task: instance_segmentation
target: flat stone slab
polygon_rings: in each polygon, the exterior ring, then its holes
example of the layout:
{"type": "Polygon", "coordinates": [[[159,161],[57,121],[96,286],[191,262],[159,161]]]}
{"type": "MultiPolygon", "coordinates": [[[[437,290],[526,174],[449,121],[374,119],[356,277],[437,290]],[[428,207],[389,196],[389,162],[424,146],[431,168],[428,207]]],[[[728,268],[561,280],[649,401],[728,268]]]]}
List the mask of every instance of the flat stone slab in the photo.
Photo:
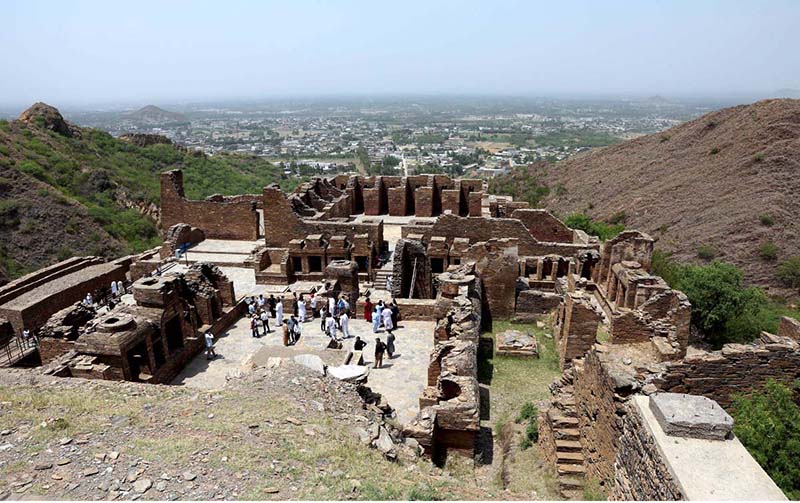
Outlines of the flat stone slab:
{"type": "Polygon", "coordinates": [[[715,440],[724,440],[729,437],[733,427],[733,418],[715,401],[703,396],[674,393],[657,393],[650,396],[649,401],[649,406],[661,427],[667,435],[688,438],[715,440]]]}
{"type": "Polygon", "coordinates": [[[340,380],[348,382],[360,382],[366,379],[369,374],[369,367],[358,365],[341,365],[339,366],[329,366],[327,369],[329,375],[340,380]]]}
{"type": "Polygon", "coordinates": [[[496,336],[497,353],[503,355],[525,356],[532,357],[538,357],[538,343],[534,335],[516,330],[508,330],[501,333],[496,336]]]}
{"type": "Polygon", "coordinates": [[[293,360],[297,363],[317,372],[322,375],[325,375],[325,365],[323,361],[319,356],[311,354],[302,354],[294,356],[293,360]]]}

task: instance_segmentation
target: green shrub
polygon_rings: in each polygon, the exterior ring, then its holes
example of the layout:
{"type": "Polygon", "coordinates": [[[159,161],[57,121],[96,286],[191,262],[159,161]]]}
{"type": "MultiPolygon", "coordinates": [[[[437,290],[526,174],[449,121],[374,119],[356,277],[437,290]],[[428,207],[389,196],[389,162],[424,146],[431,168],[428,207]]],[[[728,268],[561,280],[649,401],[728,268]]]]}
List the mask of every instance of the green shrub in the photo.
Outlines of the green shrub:
{"type": "Polygon", "coordinates": [[[720,149],[716,147],[712,148],[709,153],[711,154],[709,155],[715,155],[719,153],[720,151],[720,149]]]}
{"type": "Polygon", "coordinates": [[[36,178],[42,180],[46,180],[47,176],[42,166],[35,161],[31,160],[25,160],[20,162],[19,162],[17,166],[19,170],[36,178]]]}
{"type": "Polygon", "coordinates": [[[781,489],[790,500],[800,500],[800,408],[794,400],[793,390],[784,384],[769,380],[763,389],[748,396],[740,394],[734,396],[732,410],[734,421],[734,432],[750,453],[781,489]]]}
{"type": "Polygon", "coordinates": [[[666,268],[671,286],[684,292],[692,305],[692,322],[705,333],[711,343],[718,346],[728,342],[747,342],[758,336],[762,330],[770,328],[769,312],[767,312],[768,300],[764,293],[758,288],[745,288],[743,284],[743,273],[731,264],[716,261],[706,266],[689,266],[659,264],[655,270],[666,268]]]}
{"type": "Polygon", "coordinates": [[[609,223],[613,225],[625,223],[627,217],[625,212],[626,211],[622,210],[620,211],[615,213],[610,217],[609,222],[609,223]]]}
{"type": "Polygon", "coordinates": [[[755,163],[759,163],[763,162],[764,158],[764,157],[763,153],[758,153],[756,154],[755,154],[753,159],[755,163]]]}
{"type": "Polygon", "coordinates": [[[774,224],[774,220],[772,216],[768,214],[763,214],[759,216],[760,223],[765,226],[771,226],[774,224]]]}
{"type": "Polygon", "coordinates": [[[9,199],[5,200],[0,200],[0,224],[4,227],[15,227],[20,224],[19,211],[22,204],[19,200],[13,199],[9,199]]]}
{"type": "Polygon", "coordinates": [[[571,228],[583,230],[588,234],[596,236],[604,241],[615,237],[624,230],[625,226],[619,223],[615,224],[610,224],[602,222],[595,222],[591,217],[584,213],[573,213],[564,220],[565,225],[571,228]]]}
{"type": "Polygon", "coordinates": [[[759,248],[759,254],[762,259],[768,261],[774,261],[777,259],[779,250],[777,246],[771,242],[764,242],[759,248]]]}
{"type": "Polygon", "coordinates": [[[715,250],[711,246],[707,245],[702,245],[698,247],[697,254],[698,258],[705,260],[712,260],[715,256],[715,250]]]}
{"type": "Polygon", "coordinates": [[[781,263],[778,267],[777,274],[782,283],[791,288],[800,288],[800,256],[792,256],[781,263]]]}
{"type": "Polygon", "coordinates": [[[537,443],[539,438],[538,429],[538,422],[536,417],[532,417],[527,426],[525,432],[525,437],[534,443],[537,443]]]}
{"type": "Polygon", "coordinates": [[[4,132],[10,132],[11,128],[9,122],[6,120],[0,120],[0,129],[4,132]]]}
{"type": "Polygon", "coordinates": [[[525,402],[521,408],[520,412],[516,420],[517,423],[521,423],[532,418],[536,418],[538,411],[537,407],[533,403],[529,402],[525,402]]]}

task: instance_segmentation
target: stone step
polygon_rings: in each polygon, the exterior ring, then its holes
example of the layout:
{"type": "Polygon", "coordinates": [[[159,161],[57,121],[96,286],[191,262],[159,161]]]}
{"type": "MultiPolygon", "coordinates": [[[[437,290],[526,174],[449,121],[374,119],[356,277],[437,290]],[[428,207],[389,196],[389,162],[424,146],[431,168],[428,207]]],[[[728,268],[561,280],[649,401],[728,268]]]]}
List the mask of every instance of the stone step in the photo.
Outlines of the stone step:
{"type": "Polygon", "coordinates": [[[580,430],[576,428],[562,428],[554,430],[554,437],[558,440],[579,441],[580,437],[580,430]]]}
{"type": "Polygon", "coordinates": [[[557,416],[553,418],[553,425],[557,428],[577,428],[579,424],[579,420],[575,417],[568,417],[563,415],[561,416],[557,416]]]}
{"type": "Polygon", "coordinates": [[[584,494],[582,489],[580,490],[560,490],[561,495],[565,500],[580,501],[584,500],[584,494]]]}
{"type": "Polygon", "coordinates": [[[582,452],[582,445],[579,441],[573,440],[555,439],[556,449],[557,452],[582,452]]]}
{"type": "Polygon", "coordinates": [[[582,465],[584,461],[583,453],[579,452],[556,452],[556,459],[558,464],[565,464],[582,465]]]}
{"type": "Polygon", "coordinates": [[[584,480],[580,478],[562,476],[558,478],[558,485],[560,490],[581,490],[584,486],[584,480]]]}
{"type": "Polygon", "coordinates": [[[558,475],[568,475],[578,477],[583,477],[585,474],[585,467],[581,464],[574,464],[559,463],[557,466],[557,471],[558,475]]]}

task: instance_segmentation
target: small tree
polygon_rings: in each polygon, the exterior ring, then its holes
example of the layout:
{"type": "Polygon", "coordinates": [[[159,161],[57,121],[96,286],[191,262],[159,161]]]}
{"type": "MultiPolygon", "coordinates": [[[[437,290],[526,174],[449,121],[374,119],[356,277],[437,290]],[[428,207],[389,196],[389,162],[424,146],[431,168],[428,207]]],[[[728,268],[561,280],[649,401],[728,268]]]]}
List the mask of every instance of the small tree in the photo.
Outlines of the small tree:
{"type": "Polygon", "coordinates": [[[787,287],[794,288],[800,288],[800,256],[792,256],[780,264],[777,271],[778,277],[787,287]]]}
{"type": "Polygon", "coordinates": [[[715,256],[715,251],[711,246],[707,245],[702,245],[698,247],[697,255],[700,259],[707,260],[712,260],[715,256]]]}
{"type": "Polygon", "coordinates": [[[793,391],[786,385],[770,380],[761,391],[754,393],[750,396],[736,395],[733,401],[734,432],[750,453],[784,492],[790,500],[800,500],[800,409],[793,399],[793,391]]]}

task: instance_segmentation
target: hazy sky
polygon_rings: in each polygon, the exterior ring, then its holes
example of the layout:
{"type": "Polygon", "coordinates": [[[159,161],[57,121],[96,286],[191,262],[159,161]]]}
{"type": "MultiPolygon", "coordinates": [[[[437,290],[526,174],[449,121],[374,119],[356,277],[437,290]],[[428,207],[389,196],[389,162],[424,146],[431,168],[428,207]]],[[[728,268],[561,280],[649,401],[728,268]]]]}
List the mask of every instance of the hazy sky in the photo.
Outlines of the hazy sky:
{"type": "Polygon", "coordinates": [[[267,98],[275,95],[444,93],[526,95],[571,94],[630,94],[697,95],[766,92],[788,87],[800,88],[800,0],[574,1],[408,1],[315,1],[295,0],[273,1],[67,1],[1,0],[0,11],[0,104],[27,104],[41,99],[57,106],[115,102],[152,103],[227,98],[267,98]]]}

